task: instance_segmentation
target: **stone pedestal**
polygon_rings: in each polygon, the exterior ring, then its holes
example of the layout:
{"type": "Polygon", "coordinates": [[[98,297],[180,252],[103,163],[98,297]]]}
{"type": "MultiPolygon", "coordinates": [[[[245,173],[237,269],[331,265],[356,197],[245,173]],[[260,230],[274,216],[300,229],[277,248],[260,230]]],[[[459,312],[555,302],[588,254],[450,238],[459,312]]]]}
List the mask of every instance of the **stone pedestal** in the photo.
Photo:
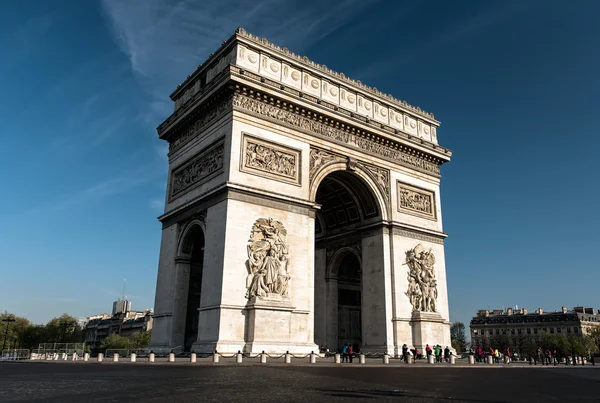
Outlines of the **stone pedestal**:
{"type": "Polygon", "coordinates": [[[261,298],[254,298],[250,300],[246,308],[247,332],[247,341],[244,348],[245,352],[251,354],[264,353],[277,353],[283,351],[288,351],[294,354],[306,354],[319,349],[315,344],[308,344],[303,345],[293,340],[294,335],[292,331],[293,327],[293,312],[295,309],[287,298],[284,298],[277,294],[269,294],[265,297],[261,298]]]}
{"type": "Polygon", "coordinates": [[[449,324],[439,313],[414,311],[413,310],[410,323],[412,328],[413,345],[420,350],[424,351],[427,344],[431,346],[438,344],[440,344],[443,348],[450,345],[449,334],[449,324]]]}

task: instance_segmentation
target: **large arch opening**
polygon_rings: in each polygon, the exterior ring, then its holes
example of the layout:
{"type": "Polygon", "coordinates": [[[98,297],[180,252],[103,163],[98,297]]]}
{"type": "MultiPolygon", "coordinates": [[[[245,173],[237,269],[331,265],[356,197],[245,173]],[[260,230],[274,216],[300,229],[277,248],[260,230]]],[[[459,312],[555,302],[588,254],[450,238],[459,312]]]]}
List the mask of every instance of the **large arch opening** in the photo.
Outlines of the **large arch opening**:
{"type": "Polygon", "coordinates": [[[185,322],[183,342],[183,350],[187,352],[191,351],[191,347],[196,341],[198,337],[198,308],[200,307],[204,254],[205,239],[203,229],[197,224],[188,230],[183,241],[181,253],[189,258],[189,273],[188,278],[182,280],[187,280],[187,300],[185,310],[185,322]]]}
{"type": "Polygon", "coordinates": [[[350,171],[334,171],[323,178],[317,188],[315,201],[321,206],[316,214],[315,231],[315,342],[322,350],[327,349],[332,352],[340,349],[345,344],[353,345],[355,352],[363,348],[365,319],[363,280],[363,235],[365,227],[381,221],[382,212],[375,193],[366,181],[357,174],[350,171]]]}

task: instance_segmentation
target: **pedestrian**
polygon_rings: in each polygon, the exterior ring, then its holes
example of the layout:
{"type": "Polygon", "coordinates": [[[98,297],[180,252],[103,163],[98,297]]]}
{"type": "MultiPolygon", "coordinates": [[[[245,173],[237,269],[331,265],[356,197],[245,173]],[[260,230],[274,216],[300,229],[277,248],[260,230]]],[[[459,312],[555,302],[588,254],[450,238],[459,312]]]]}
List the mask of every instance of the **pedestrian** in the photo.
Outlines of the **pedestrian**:
{"type": "Polygon", "coordinates": [[[493,350],[494,355],[493,353],[494,361],[495,363],[499,364],[499,352],[497,348],[493,350]]]}
{"type": "Polygon", "coordinates": [[[402,353],[403,359],[405,363],[408,363],[408,348],[406,344],[403,344],[402,349],[402,353]]]}
{"type": "Polygon", "coordinates": [[[347,349],[347,353],[349,360],[350,363],[354,362],[353,361],[353,346],[350,344],[347,349]]]}
{"type": "Polygon", "coordinates": [[[450,362],[450,351],[448,346],[446,346],[446,348],[444,350],[444,358],[445,362],[450,362]]]}
{"type": "Polygon", "coordinates": [[[508,346],[505,351],[505,355],[508,359],[507,358],[506,363],[510,363],[511,357],[510,349],[508,346]]]}
{"type": "Polygon", "coordinates": [[[432,348],[427,344],[425,349],[426,353],[427,359],[429,359],[429,356],[432,355],[432,348]]]}
{"type": "Polygon", "coordinates": [[[435,346],[435,351],[436,361],[437,363],[441,363],[442,351],[441,347],[439,344],[435,346]]]}
{"type": "Polygon", "coordinates": [[[347,362],[348,360],[347,352],[348,348],[348,344],[347,343],[342,346],[342,362],[347,362]]]}

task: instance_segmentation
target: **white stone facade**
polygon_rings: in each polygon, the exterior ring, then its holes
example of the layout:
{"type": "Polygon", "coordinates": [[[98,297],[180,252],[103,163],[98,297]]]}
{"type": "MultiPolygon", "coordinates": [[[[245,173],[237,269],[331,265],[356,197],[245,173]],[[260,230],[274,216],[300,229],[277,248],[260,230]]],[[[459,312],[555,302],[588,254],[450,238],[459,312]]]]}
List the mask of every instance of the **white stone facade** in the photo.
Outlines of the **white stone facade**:
{"type": "Polygon", "coordinates": [[[441,207],[439,166],[450,159],[451,151],[438,145],[436,131],[439,124],[430,114],[313,63],[240,29],[171,95],[176,111],[158,129],[160,137],[170,143],[169,178],[163,224],[151,349],[175,351],[305,353],[325,347],[335,351],[343,341],[357,344],[363,351],[397,353],[403,344],[423,348],[425,344],[450,345],[448,304],[441,207]],[[436,258],[430,272],[435,279],[435,312],[416,312],[411,304],[406,253],[420,244],[436,258]],[[270,271],[260,267],[280,267],[278,284],[268,280],[270,271]],[[277,233],[270,227],[257,230],[257,222],[277,222],[277,233]],[[261,295],[248,298],[253,283],[261,295]]]}

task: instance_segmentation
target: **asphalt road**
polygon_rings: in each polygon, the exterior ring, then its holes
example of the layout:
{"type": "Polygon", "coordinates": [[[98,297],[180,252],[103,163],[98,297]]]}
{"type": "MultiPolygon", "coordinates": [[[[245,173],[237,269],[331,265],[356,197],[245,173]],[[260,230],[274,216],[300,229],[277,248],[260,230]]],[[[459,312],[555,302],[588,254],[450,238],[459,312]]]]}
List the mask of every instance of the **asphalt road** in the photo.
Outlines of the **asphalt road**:
{"type": "Polygon", "coordinates": [[[430,402],[434,401],[497,402],[593,402],[600,402],[600,367],[572,368],[508,368],[476,367],[472,368],[442,367],[362,367],[357,364],[333,367],[297,366],[252,366],[208,365],[198,366],[170,364],[93,364],[34,363],[0,363],[0,402],[251,402],[282,402],[391,401],[430,402]]]}

